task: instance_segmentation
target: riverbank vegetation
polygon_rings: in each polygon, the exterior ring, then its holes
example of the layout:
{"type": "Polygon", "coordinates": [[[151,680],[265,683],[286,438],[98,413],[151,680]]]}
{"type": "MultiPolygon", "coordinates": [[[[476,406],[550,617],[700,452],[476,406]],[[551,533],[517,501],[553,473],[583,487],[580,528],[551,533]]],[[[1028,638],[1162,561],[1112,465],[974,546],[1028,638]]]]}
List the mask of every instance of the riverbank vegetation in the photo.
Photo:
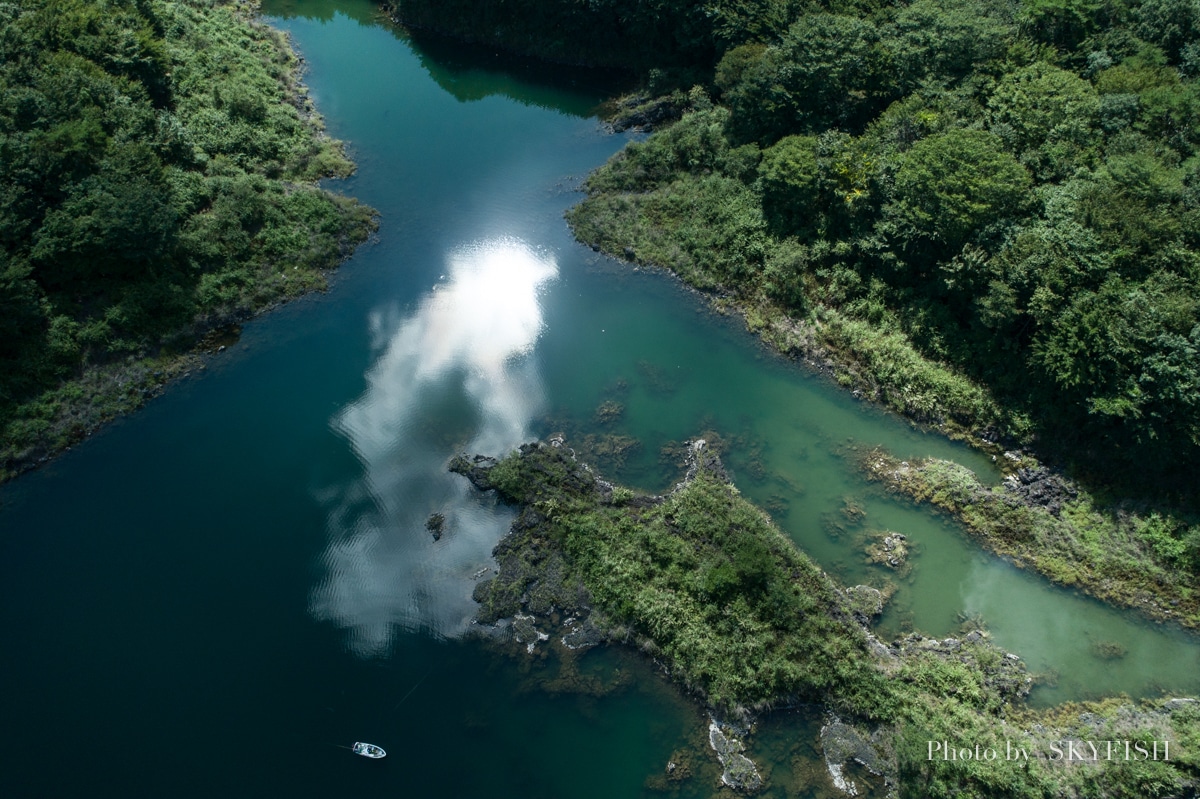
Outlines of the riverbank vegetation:
{"type": "Polygon", "coordinates": [[[228,327],[267,306],[325,286],[325,271],[339,263],[374,227],[373,210],[314,186],[317,178],[348,175],[353,169],[338,143],[325,136],[297,75],[299,63],[281,35],[252,20],[253,4],[228,2],[168,2],[164,0],[23,0],[0,5],[0,309],[0,477],[10,476],[85,436],[102,423],[139,405],[168,378],[197,365],[187,354],[208,335],[216,343],[228,327]]]}
{"type": "Polygon", "coordinates": [[[1106,601],[1131,608],[1154,619],[1177,622],[1194,630],[1200,627],[1200,524],[1161,514],[1097,507],[1093,498],[1043,468],[1025,467],[994,488],[982,485],[972,471],[946,460],[901,461],[877,450],[864,455],[861,464],[866,474],[892,491],[935,506],[954,515],[985,548],[1034,569],[1062,585],[1076,588],[1106,601]]]}
{"type": "Polygon", "coordinates": [[[876,713],[886,690],[882,676],[864,668],[867,657],[864,634],[852,622],[830,580],[779,533],[761,512],[743,500],[711,469],[699,469],[685,487],[662,502],[632,503],[632,492],[617,489],[606,506],[597,502],[600,484],[552,448],[532,449],[523,456],[507,458],[489,472],[490,483],[507,499],[529,505],[547,523],[544,529],[599,608],[614,620],[632,627],[668,659],[687,685],[720,706],[753,705],[792,695],[814,695],[827,689],[858,714],[876,713]]]}
{"type": "Polygon", "coordinates": [[[1037,712],[1023,703],[1031,681],[1019,660],[994,647],[980,629],[940,641],[913,634],[888,645],[877,640],[851,606],[850,592],[834,583],[728,483],[719,462],[694,444],[688,477],[665,497],[648,497],[606,482],[567,454],[568,446],[530,444],[501,461],[456,459],[450,467],[522,509],[510,532],[497,548],[500,573],[477,587],[481,622],[516,618],[518,640],[537,642],[557,619],[596,627],[610,640],[635,645],[661,663],[674,680],[694,692],[720,714],[781,707],[796,701],[823,703],[844,722],[823,746],[829,764],[856,759],[883,775],[904,797],[1108,797],[1180,795],[1200,783],[1200,703],[1186,699],[1136,704],[1120,699],[1037,712]],[[1171,740],[1171,760],[1055,761],[1051,743],[1100,739],[1171,740]],[[1005,752],[1006,742],[1029,753],[1023,761],[930,758],[931,741],[1005,752]]]}

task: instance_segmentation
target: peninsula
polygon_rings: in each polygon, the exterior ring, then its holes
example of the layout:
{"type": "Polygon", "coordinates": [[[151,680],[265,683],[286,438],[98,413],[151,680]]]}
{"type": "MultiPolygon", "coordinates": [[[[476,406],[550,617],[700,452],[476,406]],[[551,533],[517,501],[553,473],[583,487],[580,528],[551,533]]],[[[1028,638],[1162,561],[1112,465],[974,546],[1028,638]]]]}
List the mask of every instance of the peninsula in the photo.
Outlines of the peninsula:
{"type": "Polygon", "coordinates": [[[1200,702],[1189,698],[1136,703],[1117,699],[1037,711],[1022,702],[1033,682],[1018,657],[992,646],[985,630],[967,630],[961,638],[931,639],[915,633],[889,644],[871,632],[870,619],[883,610],[880,592],[867,586],[840,587],[772,525],[767,516],[742,498],[702,439],[691,443],[687,476],[665,496],[646,496],[609,482],[578,461],[565,441],[553,437],[549,443],[528,444],[504,459],[458,456],[449,466],[482,490],[493,490],[521,511],[496,551],[499,573],[476,586],[480,623],[502,625],[521,641],[553,640],[555,646],[578,648],[603,640],[634,647],[661,662],[672,679],[710,708],[716,732],[710,739],[724,767],[726,786],[751,793],[763,784],[737,733],[758,713],[799,703],[820,703],[832,714],[820,741],[832,781],[843,789],[851,766],[903,797],[1081,797],[1184,796],[1200,784],[1200,702]],[[1158,757],[1063,758],[1063,748],[1100,740],[1160,741],[1158,757]],[[1019,765],[997,753],[1025,751],[1019,765]],[[1168,760],[1160,752],[1166,739],[1177,753],[1168,760]]]}
{"type": "Polygon", "coordinates": [[[320,119],[299,80],[301,62],[282,35],[256,20],[257,4],[227,0],[212,3],[118,0],[101,4],[77,0],[25,0],[0,7],[0,316],[0,481],[37,465],[117,416],[138,407],[172,378],[203,367],[202,353],[220,351],[237,338],[240,322],[271,306],[326,286],[326,277],[375,227],[374,210],[316,186],[319,178],[345,176],[354,170],[339,143],[324,135],[320,119]]]}

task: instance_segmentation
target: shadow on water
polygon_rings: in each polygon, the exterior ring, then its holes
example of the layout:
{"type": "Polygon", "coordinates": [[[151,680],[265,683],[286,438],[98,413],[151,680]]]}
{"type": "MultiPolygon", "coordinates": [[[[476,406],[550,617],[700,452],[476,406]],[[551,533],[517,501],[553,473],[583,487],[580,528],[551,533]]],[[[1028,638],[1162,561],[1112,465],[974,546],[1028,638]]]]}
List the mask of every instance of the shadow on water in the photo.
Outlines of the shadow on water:
{"type": "Polygon", "coordinates": [[[263,5],[264,13],[284,19],[299,17],[323,21],[331,21],[335,14],[343,14],[363,25],[382,25],[416,54],[422,67],[439,87],[461,102],[472,102],[498,96],[526,105],[581,117],[595,116],[606,99],[630,90],[634,84],[632,74],[610,69],[595,69],[555,64],[496,50],[485,45],[468,43],[427,30],[412,29],[392,23],[381,11],[375,0],[316,0],[267,0],[263,5]]]}
{"type": "Polygon", "coordinates": [[[628,74],[610,70],[592,69],[561,65],[549,65],[544,62],[495,51],[485,46],[467,44],[427,31],[397,29],[397,36],[409,42],[432,79],[442,88],[461,102],[476,101],[499,94],[520,103],[584,117],[594,116],[603,100],[632,88],[633,82],[628,74]]]}
{"type": "Polygon", "coordinates": [[[341,15],[364,25],[378,24],[384,19],[375,0],[263,0],[261,6],[263,14],[282,19],[302,18],[325,22],[331,22],[336,15],[341,15]]]}

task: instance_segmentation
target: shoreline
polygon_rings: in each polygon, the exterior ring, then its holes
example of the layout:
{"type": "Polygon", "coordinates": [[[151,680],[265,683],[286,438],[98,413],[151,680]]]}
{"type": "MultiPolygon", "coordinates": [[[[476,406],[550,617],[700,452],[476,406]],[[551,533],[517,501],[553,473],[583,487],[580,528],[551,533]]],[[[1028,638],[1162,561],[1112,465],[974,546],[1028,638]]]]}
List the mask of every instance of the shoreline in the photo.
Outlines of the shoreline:
{"type": "Polygon", "coordinates": [[[957,521],[977,545],[1022,569],[1028,568],[1058,586],[1076,590],[1116,608],[1130,610],[1153,622],[1174,624],[1193,635],[1200,633],[1200,582],[1181,569],[1170,570],[1133,549],[1138,542],[1137,517],[1109,520],[1092,505],[1090,497],[1058,474],[1041,466],[1021,466],[998,486],[983,486],[968,469],[948,461],[933,459],[902,461],[876,448],[859,456],[860,472],[889,493],[904,496],[915,504],[928,504],[957,521]],[[1100,557],[1086,557],[1085,546],[1097,538],[1109,543],[1100,557]]]}
{"type": "MultiPolygon", "coordinates": [[[[818,344],[812,328],[782,315],[756,328],[751,320],[763,312],[727,289],[706,290],[696,286],[670,267],[630,260],[578,239],[594,251],[639,270],[653,270],[667,276],[703,303],[709,311],[727,318],[735,316],[769,353],[807,370],[884,413],[892,414],[925,432],[935,433],[990,456],[1002,475],[1001,483],[990,487],[975,479],[974,496],[981,502],[1025,471],[1041,472],[1068,491],[1088,513],[1102,518],[1095,524],[1110,537],[1116,536],[1117,513],[1096,503],[1094,496],[1064,474],[1063,469],[1047,466],[1012,439],[945,420],[940,424],[902,411],[880,396],[880,388],[861,372],[862,363],[839,360],[839,351],[818,344]],[[811,335],[797,334],[797,327],[811,335]]],[[[917,504],[929,502],[960,525],[982,549],[1013,561],[1020,568],[1028,568],[1056,585],[1076,589],[1111,606],[1134,611],[1150,621],[1175,623],[1192,633],[1200,632],[1200,581],[1184,581],[1182,593],[1164,586],[1163,578],[1138,580],[1133,590],[1119,580],[1114,588],[1112,576],[1087,577],[1093,564],[1082,560],[1078,565],[1085,570],[1084,575],[1067,576],[1067,569],[1046,567],[1047,559],[1056,553],[1039,553],[1027,547],[1013,547],[986,531],[987,525],[971,514],[970,501],[949,503],[930,498],[937,491],[920,485],[918,469],[908,481],[893,480],[871,468],[864,455],[858,467],[872,482],[882,484],[889,493],[900,494],[917,504]]],[[[1026,493],[1006,493],[1005,503],[1017,502],[1040,519],[1046,510],[1036,497],[1026,493]]],[[[874,449],[871,454],[899,463],[887,453],[874,449]]],[[[1136,526],[1141,520],[1137,514],[1126,513],[1136,526]]],[[[1187,575],[1179,568],[1174,576],[1182,581],[1187,575]]],[[[950,463],[933,459],[921,463],[950,463]]],[[[1152,563],[1142,571],[1154,571],[1152,563]]]]}

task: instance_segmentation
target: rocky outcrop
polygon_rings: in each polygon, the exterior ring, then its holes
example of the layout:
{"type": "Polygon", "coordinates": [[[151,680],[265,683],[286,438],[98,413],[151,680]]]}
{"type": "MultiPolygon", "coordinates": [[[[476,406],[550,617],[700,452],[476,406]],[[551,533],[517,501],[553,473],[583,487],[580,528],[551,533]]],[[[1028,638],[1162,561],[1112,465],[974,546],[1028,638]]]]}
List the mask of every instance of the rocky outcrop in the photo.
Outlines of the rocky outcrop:
{"type": "Polygon", "coordinates": [[[995,690],[1004,700],[1024,699],[1033,687],[1033,679],[1024,663],[1018,655],[1002,651],[991,642],[989,634],[983,630],[972,630],[960,638],[949,637],[942,639],[911,633],[887,646],[890,652],[898,658],[911,657],[926,653],[947,659],[956,660],[982,676],[981,684],[985,688],[995,690]]]}
{"type": "Polygon", "coordinates": [[[466,477],[480,491],[491,491],[494,487],[489,476],[489,471],[499,462],[496,458],[477,454],[470,459],[465,455],[457,455],[449,463],[448,470],[466,477]]]}
{"type": "Polygon", "coordinates": [[[498,563],[498,571],[495,577],[481,581],[474,587],[473,598],[481,605],[476,619],[482,624],[492,624],[502,619],[510,619],[521,613],[542,618],[556,612],[572,618],[581,624],[591,615],[591,597],[579,581],[569,579],[569,570],[558,545],[546,536],[541,525],[546,519],[536,508],[528,507],[521,512],[508,535],[498,543],[493,553],[498,563]]]}
{"type": "Polygon", "coordinates": [[[525,645],[527,653],[532,653],[539,642],[546,641],[550,638],[549,634],[538,629],[537,620],[534,616],[518,613],[512,618],[512,632],[517,643],[525,645]]]}
{"type": "Polygon", "coordinates": [[[679,491],[689,482],[695,478],[699,471],[704,470],[713,474],[719,479],[727,483],[732,483],[718,453],[710,447],[705,439],[701,438],[687,443],[686,471],[684,480],[675,486],[673,491],[679,491]]]}
{"type": "Polygon", "coordinates": [[[871,586],[863,585],[857,585],[845,589],[844,593],[847,599],[850,612],[860,624],[865,624],[882,613],[884,606],[894,591],[894,585],[887,593],[871,586]]]}
{"type": "Polygon", "coordinates": [[[909,546],[907,536],[895,532],[885,531],[870,535],[866,551],[868,563],[884,566],[895,571],[898,575],[905,576],[911,571],[911,565],[908,560],[909,556],[909,546]]]}
{"type": "Polygon", "coordinates": [[[1057,517],[1061,515],[1064,504],[1076,499],[1079,493],[1077,488],[1061,476],[1042,466],[1020,468],[1004,480],[1004,484],[1008,490],[1006,496],[1016,502],[1030,506],[1044,508],[1057,517]]]}
{"type": "Polygon", "coordinates": [[[656,128],[680,119],[686,106],[686,99],[680,96],[650,97],[643,95],[636,95],[623,98],[619,101],[608,125],[615,132],[633,130],[639,132],[651,132],[656,128]]]}
{"type": "Polygon", "coordinates": [[[562,622],[562,627],[565,631],[560,640],[563,646],[570,650],[580,650],[603,643],[607,638],[605,631],[595,623],[591,617],[580,619],[569,617],[562,622]]]}
{"type": "Polygon", "coordinates": [[[426,522],[426,528],[435,542],[441,539],[442,535],[444,534],[446,521],[444,514],[435,512],[429,516],[426,522]]]}

